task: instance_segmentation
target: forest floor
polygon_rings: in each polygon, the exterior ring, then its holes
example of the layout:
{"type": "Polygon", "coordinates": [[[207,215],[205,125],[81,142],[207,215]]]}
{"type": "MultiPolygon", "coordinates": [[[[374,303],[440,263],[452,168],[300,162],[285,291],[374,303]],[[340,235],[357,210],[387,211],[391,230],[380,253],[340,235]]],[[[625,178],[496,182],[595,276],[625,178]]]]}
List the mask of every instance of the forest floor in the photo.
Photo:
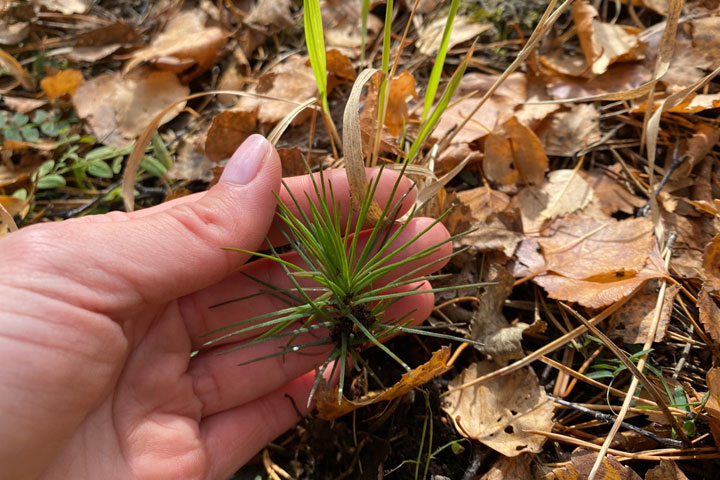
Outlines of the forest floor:
{"type": "MultiPolygon", "coordinates": [[[[363,367],[351,373],[344,412],[327,403],[269,446],[234,476],[238,479],[586,479],[601,452],[596,479],[720,479],[720,235],[720,82],[720,8],[714,0],[555,1],[526,1],[459,1],[435,104],[457,68],[467,69],[410,171],[421,190],[437,192],[423,213],[435,217],[451,207],[443,222],[452,234],[475,229],[454,241],[456,249],[468,248],[451,259],[436,287],[490,282],[487,286],[451,290],[436,294],[436,307],[428,322],[440,331],[481,345],[414,335],[395,336],[386,345],[416,370],[412,377],[377,348],[362,354],[377,380],[363,367]]],[[[152,205],[209,188],[234,150],[252,133],[270,134],[302,102],[319,95],[305,40],[302,2],[290,0],[162,1],[0,0],[0,235],[32,224],[152,205]],[[138,137],[148,146],[135,165],[128,162],[138,137]]],[[[376,136],[379,162],[393,164],[403,157],[421,132],[424,103],[451,1],[404,0],[393,5],[389,57],[396,64],[381,130],[377,128],[379,77],[368,83],[359,118],[364,155],[371,158],[376,136]]],[[[343,112],[358,74],[369,66],[380,68],[386,2],[370,2],[365,41],[362,37],[362,1],[321,0],[320,4],[327,55],[329,112],[342,139],[343,112]]],[[[308,109],[295,116],[277,142],[285,176],[304,174],[306,164],[343,167],[342,147],[308,109]]]]}

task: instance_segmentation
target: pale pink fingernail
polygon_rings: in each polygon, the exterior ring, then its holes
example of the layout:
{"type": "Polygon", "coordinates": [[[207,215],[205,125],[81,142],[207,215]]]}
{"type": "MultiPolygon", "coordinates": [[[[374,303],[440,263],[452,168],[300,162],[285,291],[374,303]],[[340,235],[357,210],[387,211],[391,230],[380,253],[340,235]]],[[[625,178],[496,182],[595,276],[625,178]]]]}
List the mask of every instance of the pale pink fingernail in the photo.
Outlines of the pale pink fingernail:
{"type": "Polygon", "coordinates": [[[251,182],[255,177],[260,169],[261,165],[271,150],[271,145],[264,137],[258,134],[253,134],[245,140],[232,156],[225,167],[219,181],[224,182],[245,185],[251,182]]]}

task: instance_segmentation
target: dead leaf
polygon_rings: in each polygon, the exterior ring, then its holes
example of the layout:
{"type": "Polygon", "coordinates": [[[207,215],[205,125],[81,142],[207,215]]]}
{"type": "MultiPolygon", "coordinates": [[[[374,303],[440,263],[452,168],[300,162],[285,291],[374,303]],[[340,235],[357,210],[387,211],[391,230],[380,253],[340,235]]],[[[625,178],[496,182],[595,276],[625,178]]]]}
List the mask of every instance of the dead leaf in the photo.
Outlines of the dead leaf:
{"type": "Polygon", "coordinates": [[[67,15],[83,13],[89,9],[89,4],[88,0],[32,0],[38,5],[44,7],[49,10],[52,11],[60,12],[67,15]]]}
{"type": "Polygon", "coordinates": [[[598,21],[598,11],[586,0],[573,3],[572,13],[578,36],[587,64],[594,75],[599,75],[605,73],[611,64],[619,60],[628,60],[638,58],[636,51],[639,47],[638,30],[631,27],[598,21]]]}
{"type": "Polygon", "coordinates": [[[588,205],[594,197],[592,190],[585,180],[576,172],[572,170],[561,169],[550,172],[545,182],[538,186],[527,187],[520,191],[516,197],[522,215],[523,229],[525,233],[538,232],[546,221],[559,216],[567,215],[588,205]]]}
{"type": "Polygon", "coordinates": [[[389,134],[393,136],[399,135],[403,130],[408,118],[408,109],[406,101],[406,97],[411,96],[417,100],[418,96],[415,87],[415,79],[409,71],[404,71],[394,78],[390,84],[384,122],[389,134]]]}
{"type": "MultiPolygon", "coordinates": [[[[312,69],[308,64],[308,57],[296,56],[291,56],[282,63],[278,64],[260,77],[257,86],[251,88],[250,93],[260,93],[268,96],[290,100],[290,102],[276,101],[242,96],[233,110],[249,112],[257,110],[258,121],[265,124],[275,124],[284,118],[297,107],[297,102],[301,102],[314,97],[318,93],[312,69]]],[[[293,124],[303,123],[310,112],[305,112],[294,119],[293,124]]]]}
{"type": "MultiPolygon", "coordinates": [[[[513,109],[525,101],[527,97],[527,82],[524,74],[518,73],[512,73],[478,111],[475,115],[455,137],[452,144],[469,144],[493,132],[513,116],[513,109]]],[[[470,73],[463,76],[457,89],[454,98],[459,99],[451,103],[441,117],[431,137],[436,140],[446,135],[448,131],[463,123],[479,102],[482,96],[496,80],[498,76],[475,73],[470,73]]]]}
{"type": "Polygon", "coordinates": [[[687,476],[680,469],[676,463],[671,460],[662,459],[658,465],[651,469],[646,473],[645,480],[688,480],[687,476]]]}
{"type": "Polygon", "coordinates": [[[11,216],[17,215],[27,206],[27,202],[23,199],[11,196],[5,195],[0,195],[0,205],[2,205],[11,216]]]}
{"type": "MultiPolygon", "coordinates": [[[[141,133],[154,117],[170,104],[186,96],[189,91],[188,87],[181,85],[175,74],[169,72],[157,71],[147,68],[140,68],[124,76],[119,73],[101,75],[85,83],[78,89],[73,97],[73,102],[79,117],[85,119],[96,137],[104,144],[120,146],[126,145],[141,133]]],[[[181,112],[185,105],[182,101],[163,118],[161,124],[169,121],[181,112]]]]}
{"type": "Polygon", "coordinates": [[[720,308],[706,288],[702,288],[697,298],[697,305],[699,312],[699,319],[709,337],[715,342],[716,346],[720,346],[720,308]]]}
{"type": "Polygon", "coordinates": [[[714,367],[707,371],[706,379],[709,395],[704,409],[707,411],[711,431],[716,444],[720,444],[720,368],[714,367]]]}
{"type": "Polygon", "coordinates": [[[515,112],[515,116],[520,123],[535,131],[536,129],[547,116],[561,108],[559,104],[544,104],[534,103],[548,100],[552,100],[547,93],[544,81],[537,75],[527,74],[527,94],[526,103],[520,105],[515,112]]]}
{"type": "Polygon", "coordinates": [[[41,87],[48,98],[52,100],[59,98],[67,94],[73,95],[82,84],[84,80],[82,74],[79,70],[69,69],[62,70],[53,75],[43,78],[40,83],[41,87]]]}
{"type": "Polygon", "coordinates": [[[616,281],[598,281],[574,279],[554,274],[536,276],[533,280],[547,291],[549,297],[558,300],[574,302],[590,308],[601,308],[612,304],[630,295],[648,280],[665,276],[667,272],[659,252],[656,248],[651,253],[645,266],[636,275],[619,277],[616,281]]]}
{"type": "MultiPolygon", "coordinates": [[[[461,15],[456,15],[453,22],[453,28],[449,39],[448,48],[451,49],[455,46],[462,43],[473,39],[482,33],[490,29],[493,25],[489,23],[481,23],[472,21],[469,17],[461,15]]],[[[435,20],[429,23],[424,24],[421,30],[416,44],[420,53],[424,55],[434,55],[440,47],[443,33],[447,20],[446,15],[442,15],[435,20]]]]}
{"type": "Polygon", "coordinates": [[[641,86],[652,79],[651,71],[644,65],[640,63],[618,63],[610,67],[607,72],[589,81],[583,78],[576,78],[564,75],[546,75],[547,91],[554,99],[565,99],[587,97],[604,94],[611,92],[622,92],[632,90],[641,86]]]}
{"type": "Polygon", "coordinates": [[[92,47],[112,45],[119,45],[134,44],[140,40],[140,36],[134,26],[128,23],[120,21],[119,21],[93,29],[92,30],[80,33],[75,38],[75,47],[92,47]]]}
{"type": "Polygon", "coordinates": [[[490,265],[487,281],[494,283],[485,287],[483,292],[478,296],[480,302],[474,313],[470,328],[471,337],[483,345],[475,345],[478,350],[487,355],[496,363],[501,366],[505,366],[512,360],[520,359],[524,356],[521,344],[522,332],[528,328],[528,324],[520,322],[510,325],[502,313],[502,309],[513,288],[514,278],[507,270],[498,265],[490,265]]]}
{"type": "MultiPolygon", "coordinates": [[[[320,0],[326,49],[336,48],[349,58],[357,58],[360,53],[360,47],[362,42],[361,31],[362,20],[361,16],[362,8],[362,0],[320,0]]],[[[366,42],[366,47],[373,44],[378,34],[382,30],[383,22],[372,14],[368,14],[367,23],[368,32],[366,42]]]]}
{"type": "MultiPolygon", "coordinates": [[[[557,468],[543,476],[541,480],[582,480],[587,479],[592,469],[597,457],[597,452],[590,451],[585,449],[580,449],[572,454],[572,458],[570,463],[562,467],[557,468]]],[[[632,469],[623,465],[612,454],[607,454],[602,460],[596,476],[597,480],[642,480],[632,469]]]]}
{"type": "Polygon", "coordinates": [[[135,52],[123,71],[127,73],[142,63],[150,60],[159,68],[177,73],[182,73],[190,79],[210,69],[215,63],[221,48],[225,43],[228,34],[218,26],[206,26],[207,14],[200,9],[181,12],[169,20],[162,33],[157,36],[149,46],[135,52]]]}
{"type": "Polygon", "coordinates": [[[289,177],[306,175],[308,171],[303,154],[299,148],[295,146],[288,148],[278,148],[277,150],[281,161],[282,167],[283,177],[289,177]]]}
{"type": "Polygon", "coordinates": [[[182,143],[177,151],[172,167],[166,174],[167,178],[179,180],[184,180],[210,182],[214,179],[213,168],[218,165],[210,160],[205,154],[205,149],[206,131],[200,131],[185,135],[184,134],[182,143]]]}
{"type": "MultiPolygon", "coordinates": [[[[337,49],[331,49],[326,52],[326,67],[328,74],[328,91],[331,91],[336,85],[345,83],[351,85],[357,77],[357,74],[350,60],[337,49]]],[[[414,89],[414,78],[413,80],[413,91],[414,89]]],[[[414,96],[418,96],[416,92],[414,96]]]]}
{"type": "Polygon", "coordinates": [[[521,230],[521,224],[518,211],[506,211],[492,214],[482,221],[473,225],[474,230],[458,240],[457,244],[463,246],[471,246],[478,251],[488,251],[499,250],[508,258],[512,257],[513,253],[523,237],[521,230]]]}
{"type": "Polygon", "coordinates": [[[26,39],[30,31],[30,22],[9,22],[4,19],[0,19],[0,44],[5,45],[14,45],[19,43],[26,39]]]}
{"type": "Polygon", "coordinates": [[[536,135],[527,127],[519,123],[516,118],[513,117],[504,124],[502,133],[493,133],[488,136],[485,143],[485,155],[483,161],[483,169],[488,179],[505,187],[518,184],[529,185],[535,185],[542,182],[548,167],[548,160],[542,144],[536,135]]]}
{"type": "MultiPolygon", "coordinates": [[[[453,421],[459,433],[482,443],[507,457],[514,457],[526,452],[538,453],[545,441],[545,436],[524,433],[524,430],[551,431],[553,426],[553,417],[554,405],[538,382],[536,375],[531,369],[525,368],[471,387],[456,391],[447,396],[443,409],[453,421]]],[[[450,388],[460,386],[497,369],[497,365],[487,361],[472,364],[450,382],[450,388]]]]}
{"type": "Polygon", "coordinates": [[[429,361],[410,372],[403,374],[400,381],[391,387],[381,392],[374,392],[352,402],[343,397],[342,402],[338,405],[338,391],[337,387],[333,389],[322,385],[318,388],[316,396],[316,404],[321,418],[331,420],[351,412],[361,407],[371,405],[381,401],[386,401],[401,397],[413,389],[426,383],[432,379],[444,373],[449,369],[447,362],[450,357],[450,348],[446,346],[433,353],[429,361]]]}
{"type": "Polygon", "coordinates": [[[259,27],[270,27],[271,32],[279,31],[285,28],[290,27],[294,24],[291,13],[291,0],[258,0],[244,21],[248,24],[259,27]]]}
{"type": "Polygon", "coordinates": [[[527,453],[512,457],[507,457],[501,456],[479,480],[534,480],[535,478],[531,472],[530,465],[534,455],[527,453]]]}
{"type": "Polygon", "coordinates": [[[579,104],[574,106],[568,111],[563,111],[552,114],[549,121],[544,123],[536,133],[544,145],[546,154],[559,156],[572,157],[579,151],[601,139],[601,135],[599,127],[599,113],[592,104],[579,104]]]}
{"type": "Polygon", "coordinates": [[[637,208],[644,206],[646,201],[630,192],[624,185],[628,182],[621,183],[622,178],[620,175],[622,168],[618,163],[606,169],[582,170],[579,173],[593,190],[594,196],[593,201],[597,203],[598,208],[608,216],[609,216],[619,211],[628,214],[633,214],[637,208]]]}
{"type": "Polygon", "coordinates": [[[42,98],[38,99],[21,97],[13,97],[3,94],[2,99],[9,109],[21,113],[29,113],[47,104],[47,100],[42,98]]]}
{"type": "Polygon", "coordinates": [[[493,213],[498,213],[503,211],[510,205],[510,197],[505,193],[491,189],[488,185],[472,189],[460,191],[456,193],[457,200],[463,204],[469,206],[469,215],[471,219],[479,220],[483,220],[493,213]]]}
{"type": "MultiPolygon", "coordinates": [[[[628,300],[612,318],[607,335],[614,338],[621,338],[625,344],[644,344],[647,340],[654,316],[658,293],[656,288],[650,289],[646,287],[637,292],[632,298],[628,300]]],[[[673,285],[666,289],[656,334],[654,338],[656,342],[663,340],[672,311],[673,302],[679,290],[679,286],[673,285]]]]}
{"type": "Polygon", "coordinates": [[[706,281],[705,285],[715,292],[720,291],[720,234],[718,234],[704,248],[703,265],[706,281]]]}
{"type": "Polygon", "coordinates": [[[256,132],[257,122],[257,111],[245,112],[247,111],[233,111],[229,110],[220,113],[215,116],[208,131],[205,146],[205,153],[209,159],[215,162],[230,158],[235,151],[244,141],[248,137],[256,132]]]}
{"type": "Polygon", "coordinates": [[[603,220],[575,215],[557,220],[547,229],[546,236],[538,238],[538,242],[542,249],[549,271],[574,279],[604,282],[608,282],[636,274],[643,268],[655,244],[652,222],[644,218],[632,218],[620,221],[610,218],[603,220]]]}
{"type": "Polygon", "coordinates": [[[520,278],[538,274],[547,270],[545,261],[536,238],[530,237],[525,237],[517,248],[514,254],[515,259],[511,265],[511,272],[515,277],[520,278]]]}
{"type": "Polygon", "coordinates": [[[681,145],[680,154],[686,157],[685,161],[681,165],[673,174],[671,178],[676,179],[686,178],[692,171],[695,166],[705,158],[720,140],[720,128],[706,123],[699,123],[696,127],[695,131],[691,137],[681,145]]]}

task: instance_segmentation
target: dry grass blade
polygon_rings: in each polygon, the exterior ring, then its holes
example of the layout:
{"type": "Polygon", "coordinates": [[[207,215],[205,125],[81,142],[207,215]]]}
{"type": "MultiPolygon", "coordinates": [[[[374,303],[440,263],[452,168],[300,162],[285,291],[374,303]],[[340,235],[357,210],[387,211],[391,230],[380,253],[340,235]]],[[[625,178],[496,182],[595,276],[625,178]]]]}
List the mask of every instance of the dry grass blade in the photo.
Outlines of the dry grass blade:
{"type": "Polygon", "coordinates": [[[432,198],[448,183],[463,170],[473,155],[469,153],[458,165],[442,177],[419,191],[417,197],[416,204],[422,204],[426,201],[432,198]]]}
{"type": "Polygon", "coordinates": [[[0,88],[0,93],[5,93],[10,91],[19,85],[21,85],[27,90],[34,90],[35,86],[34,79],[28,75],[20,64],[15,58],[0,48],[0,66],[5,65],[10,73],[15,79],[15,81],[7,86],[0,88]]]}
{"type": "Polygon", "coordinates": [[[276,145],[282,135],[296,117],[307,108],[315,104],[318,100],[314,99],[309,99],[299,105],[295,108],[279,122],[267,137],[267,139],[271,144],[276,145]]]}
{"type": "Polygon", "coordinates": [[[154,133],[158,128],[164,116],[169,112],[177,105],[186,101],[210,95],[223,94],[252,97],[303,105],[303,103],[293,102],[286,99],[231,90],[212,90],[214,91],[202,92],[186,96],[172,103],[156,115],[137,140],[132,152],[129,157],[123,173],[122,186],[122,192],[123,200],[126,211],[130,212],[134,210],[134,184],[135,176],[139,167],[146,149],[150,142],[154,133]]]}
{"type": "MultiPolygon", "coordinates": [[[[691,443],[684,431],[670,411],[662,395],[657,389],[619,347],[608,337],[594,325],[573,309],[560,301],[560,305],[564,308],[583,324],[595,336],[599,338],[628,369],[639,382],[645,387],[676,432],[687,445],[691,443]]],[[[632,386],[628,391],[628,396],[632,396],[633,390],[632,386]]]]}
{"type": "MultiPolygon", "coordinates": [[[[541,358],[547,354],[555,351],[576,338],[588,331],[587,326],[580,326],[533,352],[521,359],[486,375],[479,377],[472,381],[451,389],[442,394],[443,398],[451,393],[468,387],[486,382],[490,380],[507,374],[522,368],[541,358]]],[[[589,324],[596,325],[617,311],[627,301],[627,297],[610,306],[588,321],[589,324]]]]}
{"type": "Polygon", "coordinates": [[[455,137],[475,115],[479,110],[507,78],[512,73],[521,65],[534,50],[543,36],[558,19],[564,10],[573,3],[574,0],[566,0],[553,13],[553,9],[559,0],[551,0],[539,22],[526,44],[514,60],[496,80],[483,96],[475,107],[467,116],[463,122],[449,135],[445,138],[440,146],[441,151],[445,149],[452,141],[455,137]]]}
{"type": "MultiPolygon", "coordinates": [[[[380,70],[369,68],[359,74],[354,84],[345,107],[343,118],[343,147],[345,154],[345,166],[352,199],[356,208],[359,208],[368,189],[368,184],[362,150],[362,144],[359,111],[360,98],[364,85],[380,70]]],[[[381,219],[382,211],[376,201],[373,200],[367,215],[367,222],[373,225],[381,219]]],[[[381,124],[378,128],[382,128],[381,124]]]]}
{"type": "Polygon", "coordinates": [[[656,84],[668,71],[673,56],[678,22],[683,4],[683,0],[670,0],[666,22],[658,49],[658,56],[653,71],[653,77],[645,83],[633,89],[620,92],[615,92],[569,99],[552,100],[532,103],[537,104],[567,103],[578,102],[627,100],[638,98],[653,92],[656,84]]]}

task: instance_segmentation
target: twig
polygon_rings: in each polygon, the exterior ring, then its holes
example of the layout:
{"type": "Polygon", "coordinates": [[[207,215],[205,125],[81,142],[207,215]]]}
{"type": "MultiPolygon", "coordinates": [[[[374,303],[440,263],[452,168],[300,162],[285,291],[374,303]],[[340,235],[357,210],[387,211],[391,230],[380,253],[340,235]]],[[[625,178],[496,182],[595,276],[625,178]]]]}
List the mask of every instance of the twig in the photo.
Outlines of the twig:
{"type": "MultiPolygon", "coordinates": [[[[554,401],[554,402],[574,409],[592,416],[596,419],[609,424],[612,424],[616,419],[613,415],[602,413],[551,395],[547,396],[554,401]]],[[[649,438],[667,447],[682,448],[684,444],[681,441],[673,439],[661,437],[653,433],[626,422],[621,422],[622,426],[627,429],[633,431],[649,438]]]]}

